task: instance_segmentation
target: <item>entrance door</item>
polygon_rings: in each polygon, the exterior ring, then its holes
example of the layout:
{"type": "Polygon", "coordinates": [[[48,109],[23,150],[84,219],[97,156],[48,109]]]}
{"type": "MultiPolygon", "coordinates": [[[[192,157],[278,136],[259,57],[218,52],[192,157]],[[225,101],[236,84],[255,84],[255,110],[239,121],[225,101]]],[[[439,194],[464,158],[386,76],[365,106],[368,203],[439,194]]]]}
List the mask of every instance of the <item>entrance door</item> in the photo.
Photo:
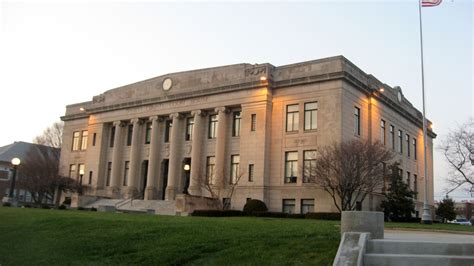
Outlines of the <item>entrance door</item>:
{"type": "Polygon", "coordinates": [[[148,166],[149,162],[148,160],[144,160],[142,164],[142,171],[143,175],[142,179],[140,195],[141,199],[144,199],[144,195],[147,183],[148,170],[148,166]]]}
{"type": "Polygon", "coordinates": [[[165,198],[165,194],[168,181],[168,175],[169,163],[169,159],[164,159],[162,163],[162,186],[161,195],[159,195],[159,199],[164,200],[165,198]]]}

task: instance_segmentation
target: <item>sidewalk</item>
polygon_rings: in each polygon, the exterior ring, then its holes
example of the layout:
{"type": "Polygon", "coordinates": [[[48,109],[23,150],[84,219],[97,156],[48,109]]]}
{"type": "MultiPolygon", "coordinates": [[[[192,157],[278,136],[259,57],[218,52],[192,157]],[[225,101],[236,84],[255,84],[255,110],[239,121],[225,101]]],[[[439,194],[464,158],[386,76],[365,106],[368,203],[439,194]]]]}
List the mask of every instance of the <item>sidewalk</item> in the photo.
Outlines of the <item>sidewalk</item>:
{"type": "Polygon", "coordinates": [[[386,229],[384,232],[384,238],[390,240],[418,241],[425,242],[430,242],[453,243],[474,243],[474,235],[455,233],[434,232],[420,231],[413,231],[395,230],[386,229]]]}

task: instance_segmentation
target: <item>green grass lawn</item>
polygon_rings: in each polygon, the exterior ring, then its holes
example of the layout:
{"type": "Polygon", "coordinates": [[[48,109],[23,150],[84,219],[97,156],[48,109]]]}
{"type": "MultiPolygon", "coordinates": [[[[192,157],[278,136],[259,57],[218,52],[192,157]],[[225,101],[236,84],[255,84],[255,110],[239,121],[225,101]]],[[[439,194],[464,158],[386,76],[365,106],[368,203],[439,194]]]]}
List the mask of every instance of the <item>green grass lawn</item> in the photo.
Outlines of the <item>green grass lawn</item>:
{"type": "Polygon", "coordinates": [[[331,265],[340,240],[338,222],[297,219],[284,219],[241,217],[229,218],[179,217],[101,213],[85,211],[67,211],[0,207],[0,265],[92,265],[117,264],[124,265],[135,264],[158,265],[174,264],[201,265],[289,265],[297,264],[314,265],[331,265]]]}

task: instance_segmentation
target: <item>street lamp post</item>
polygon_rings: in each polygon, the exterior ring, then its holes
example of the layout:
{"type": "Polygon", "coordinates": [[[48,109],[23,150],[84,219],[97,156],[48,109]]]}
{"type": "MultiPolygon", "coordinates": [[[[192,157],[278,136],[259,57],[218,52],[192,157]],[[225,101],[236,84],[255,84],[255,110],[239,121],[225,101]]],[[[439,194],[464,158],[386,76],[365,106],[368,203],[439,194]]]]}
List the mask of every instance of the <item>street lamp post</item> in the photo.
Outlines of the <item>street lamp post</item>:
{"type": "Polygon", "coordinates": [[[9,197],[5,197],[1,200],[4,202],[7,202],[13,205],[16,205],[16,199],[14,198],[15,182],[16,184],[17,171],[19,164],[20,166],[21,161],[20,159],[15,157],[11,161],[12,166],[13,164],[13,171],[12,178],[10,186],[10,190],[8,196],[9,197]]]}
{"type": "Polygon", "coordinates": [[[183,168],[185,172],[185,185],[183,190],[183,194],[189,194],[188,190],[189,184],[190,165],[186,163],[183,168]]]}
{"type": "Polygon", "coordinates": [[[79,194],[82,195],[82,187],[83,181],[84,169],[80,169],[79,171],[80,181],[79,179],[80,184],[79,189],[79,194]]]}

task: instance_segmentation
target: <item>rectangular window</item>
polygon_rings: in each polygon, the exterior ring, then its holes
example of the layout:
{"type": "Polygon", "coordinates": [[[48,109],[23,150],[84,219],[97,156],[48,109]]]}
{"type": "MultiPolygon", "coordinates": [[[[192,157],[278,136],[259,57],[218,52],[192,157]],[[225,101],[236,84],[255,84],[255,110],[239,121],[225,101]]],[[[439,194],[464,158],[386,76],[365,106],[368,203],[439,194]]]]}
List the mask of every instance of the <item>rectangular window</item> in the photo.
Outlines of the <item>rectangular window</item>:
{"type": "Polygon", "coordinates": [[[407,184],[410,189],[411,189],[411,174],[408,170],[407,172],[407,184]]]}
{"type": "Polygon", "coordinates": [[[381,128],[380,135],[381,143],[384,145],[386,145],[386,139],[385,124],[386,124],[384,120],[381,120],[381,128]]]}
{"type": "Polygon", "coordinates": [[[150,144],[151,142],[151,138],[152,124],[151,122],[147,122],[146,124],[145,139],[145,144],[150,144]]]}
{"type": "Polygon", "coordinates": [[[249,182],[253,182],[254,180],[254,164],[249,164],[248,173],[248,180],[249,182]]]}
{"type": "Polygon", "coordinates": [[[186,120],[186,131],[185,140],[188,141],[192,141],[193,133],[194,121],[194,117],[188,117],[186,120]]]}
{"type": "Polygon", "coordinates": [[[231,158],[231,181],[230,179],[231,184],[236,184],[238,181],[239,176],[240,172],[240,155],[232,155],[231,158]]]}
{"type": "Polygon", "coordinates": [[[127,186],[128,184],[129,171],[130,163],[129,161],[125,161],[124,167],[124,171],[123,186],[127,186]]]}
{"type": "Polygon", "coordinates": [[[0,179],[7,180],[9,179],[10,172],[7,170],[0,170],[0,179]]]}
{"type": "Polygon", "coordinates": [[[256,131],[256,114],[251,114],[251,131],[256,131]]]}
{"type": "Polygon", "coordinates": [[[360,127],[361,129],[360,120],[360,108],[356,107],[354,107],[354,134],[358,136],[360,136],[360,127]]]}
{"type": "Polygon", "coordinates": [[[75,164],[71,164],[69,170],[69,177],[72,179],[77,179],[77,166],[75,164]]]}
{"type": "Polygon", "coordinates": [[[399,152],[402,153],[403,153],[403,134],[402,130],[398,130],[399,147],[399,152]]]}
{"type": "Polygon", "coordinates": [[[414,138],[412,139],[413,151],[413,156],[416,161],[417,159],[417,142],[416,138],[414,138]]]}
{"type": "Polygon", "coordinates": [[[282,210],[283,214],[284,213],[292,214],[295,213],[295,199],[283,199],[282,210]]]}
{"type": "Polygon", "coordinates": [[[87,149],[88,137],[88,132],[89,131],[85,130],[83,132],[82,130],[81,146],[81,150],[85,150],[87,149]]]}
{"type": "Polygon", "coordinates": [[[417,176],[418,175],[414,174],[413,186],[413,190],[415,194],[414,197],[414,199],[417,199],[418,197],[418,186],[417,188],[418,184],[417,176]]]}
{"type": "Polygon", "coordinates": [[[106,186],[110,186],[111,176],[112,166],[112,162],[108,162],[107,167],[106,183],[106,186]]]}
{"type": "Polygon", "coordinates": [[[206,168],[206,175],[208,184],[213,185],[215,184],[215,157],[213,156],[209,156],[207,157],[206,168]]]}
{"type": "Polygon", "coordinates": [[[390,139],[391,145],[393,150],[395,150],[395,141],[394,130],[394,126],[392,125],[390,125],[390,139]]]}
{"type": "Polygon", "coordinates": [[[312,102],[310,103],[305,103],[305,107],[304,120],[305,118],[304,130],[313,130],[317,129],[317,111],[318,107],[317,102],[312,102]]]}
{"type": "Polygon", "coordinates": [[[287,105],[286,122],[286,131],[289,132],[293,132],[298,131],[299,127],[299,117],[298,104],[293,104],[295,105],[287,105]]]}
{"type": "Polygon", "coordinates": [[[93,134],[92,146],[95,146],[96,144],[96,139],[97,135],[98,134],[94,133],[93,134]]]}
{"type": "Polygon", "coordinates": [[[133,130],[133,124],[130,124],[129,126],[128,124],[127,140],[127,146],[131,146],[132,142],[133,130]]]}
{"type": "Polygon", "coordinates": [[[165,123],[165,131],[164,142],[167,143],[170,141],[170,138],[172,126],[172,120],[167,120],[165,123]]]}
{"type": "Polygon", "coordinates": [[[297,171],[298,157],[298,153],[295,151],[291,152],[286,152],[285,155],[285,177],[284,182],[287,183],[296,183],[297,179],[297,171]]]}
{"type": "Polygon", "coordinates": [[[73,133],[73,138],[72,147],[72,151],[76,151],[79,150],[80,146],[80,132],[78,131],[74,132],[73,133]]]}
{"type": "Polygon", "coordinates": [[[301,199],[301,214],[305,214],[309,212],[314,212],[314,199],[301,199]]]}
{"type": "Polygon", "coordinates": [[[233,121],[232,136],[236,137],[240,136],[241,124],[241,112],[239,111],[233,113],[233,121]]]}
{"type": "Polygon", "coordinates": [[[215,139],[217,136],[217,124],[218,122],[217,115],[213,114],[215,115],[210,115],[209,120],[208,137],[210,139],[215,139]]]}
{"type": "Polygon", "coordinates": [[[407,156],[410,157],[410,135],[408,134],[407,133],[405,137],[406,137],[407,152],[407,156]]]}
{"type": "Polygon", "coordinates": [[[114,147],[115,136],[115,132],[116,128],[114,125],[111,129],[110,137],[109,142],[109,147],[114,147]]]}
{"type": "Polygon", "coordinates": [[[315,177],[316,157],[316,151],[314,150],[310,150],[308,151],[304,151],[303,173],[303,183],[315,182],[315,177]]]}
{"type": "Polygon", "coordinates": [[[91,185],[92,183],[93,172],[91,171],[89,171],[89,173],[88,184],[91,185]]]}

